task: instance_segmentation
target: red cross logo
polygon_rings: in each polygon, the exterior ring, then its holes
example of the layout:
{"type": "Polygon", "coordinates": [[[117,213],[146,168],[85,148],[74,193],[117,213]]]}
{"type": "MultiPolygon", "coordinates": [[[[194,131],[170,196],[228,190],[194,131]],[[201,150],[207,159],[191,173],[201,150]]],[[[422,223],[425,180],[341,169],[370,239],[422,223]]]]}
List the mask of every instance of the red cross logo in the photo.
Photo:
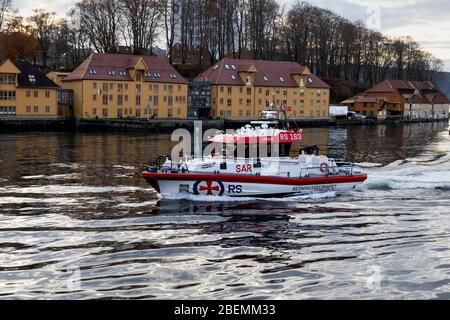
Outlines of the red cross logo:
{"type": "Polygon", "coordinates": [[[206,192],[206,195],[212,196],[215,195],[222,196],[224,192],[224,188],[223,183],[210,180],[205,180],[207,181],[197,181],[194,185],[194,193],[196,194],[200,194],[200,192],[206,192]]]}

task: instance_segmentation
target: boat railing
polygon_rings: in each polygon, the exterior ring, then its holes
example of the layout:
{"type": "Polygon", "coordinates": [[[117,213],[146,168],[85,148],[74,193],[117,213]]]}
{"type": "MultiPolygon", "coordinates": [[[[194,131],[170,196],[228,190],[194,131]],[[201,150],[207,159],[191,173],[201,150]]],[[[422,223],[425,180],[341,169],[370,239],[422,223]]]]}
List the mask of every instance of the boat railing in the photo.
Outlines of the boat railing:
{"type": "Polygon", "coordinates": [[[354,174],[354,168],[352,164],[348,165],[342,166],[327,166],[302,168],[300,171],[300,178],[305,178],[319,176],[329,176],[345,174],[347,176],[353,176],[354,174]],[[317,172],[321,172],[318,175],[317,172]]]}

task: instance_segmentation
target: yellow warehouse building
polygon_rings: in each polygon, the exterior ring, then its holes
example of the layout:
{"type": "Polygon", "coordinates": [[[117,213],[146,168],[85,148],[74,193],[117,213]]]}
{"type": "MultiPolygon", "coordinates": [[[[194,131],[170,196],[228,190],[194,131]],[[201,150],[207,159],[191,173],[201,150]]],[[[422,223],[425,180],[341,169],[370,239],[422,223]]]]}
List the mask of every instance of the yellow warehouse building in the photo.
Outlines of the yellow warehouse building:
{"type": "Polygon", "coordinates": [[[174,118],[183,119],[187,118],[187,108],[188,82],[172,67],[166,59],[154,56],[137,56],[117,54],[102,54],[94,53],[76,69],[68,75],[55,73],[53,76],[60,81],[64,89],[72,89],[74,93],[74,114],[75,118],[92,119],[119,119],[174,118]]]}
{"type": "Polygon", "coordinates": [[[0,64],[0,118],[17,119],[56,119],[63,118],[65,112],[58,105],[58,86],[48,78],[36,67],[27,62],[6,60],[0,64]]]}
{"type": "Polygon", "coordinates": [[[197,77],[195,81],[205,81],[211,83],[212,101],[212,116],[227,119],[246,119],[257,118],[262,112],[273,105],[278,108],[283,107],[287,110],[288,116],[295,119],[314,118],[327,118],[329,113],[330,86],[310,72],[308,68],[292,62],[227,59],[222,60],[197,77]]]}

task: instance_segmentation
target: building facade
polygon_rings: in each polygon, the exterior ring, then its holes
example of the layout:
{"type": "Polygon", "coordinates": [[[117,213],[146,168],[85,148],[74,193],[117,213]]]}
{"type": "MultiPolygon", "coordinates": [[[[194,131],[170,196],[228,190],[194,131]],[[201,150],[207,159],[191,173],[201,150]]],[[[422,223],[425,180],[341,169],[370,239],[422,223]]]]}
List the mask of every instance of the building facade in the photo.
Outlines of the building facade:
{"type": "Polygon", "coordinates": [[[100,54],[94,53],[69,75],[61,79],[63,88],[74,90],[74,114],[75,118],[94,119],[123,119],[178,118],[187,119],[187,109],[188,83],[169,63],[166,59],[154,56],[137,56],[118,54],[100,54]]]}
{"type": "Polygon", "coordinates": [[[212,117],[228,119],[250,119],[259,117],[261,112],[274,106],[278,108],[284,107],[290,118],[298,119],[307,118],[328,118],[328,110],[330,95],[330,87],[306,68],[291,62],[284,62],[253,60],[223,59],[200,75],[195,81],[206,81],[211,83],[212,109],[212,117]]]}
{"type": "Polygon", "coordinates": [[[341,103],[347,105],[351,110],[364,115],[382,114],[392,117],[401,117],[407,119],[443,119],[449,117],[450,106],[450,102],[444,93],[431,82],[420,82],[391,80],[387,80],[378,84],[360,95],[341,103]]]}
{"type": "Polygon", "coordinates": [[[65,111],[62,106],[58,105],[58,91],[59,87],[51,80],[42,73],[39,69],[27,62],[19,61],[14,62],[7,60],[0,64],[0,118],[7,118],[32,119],[56,119],[64,117],[65,111]]]}

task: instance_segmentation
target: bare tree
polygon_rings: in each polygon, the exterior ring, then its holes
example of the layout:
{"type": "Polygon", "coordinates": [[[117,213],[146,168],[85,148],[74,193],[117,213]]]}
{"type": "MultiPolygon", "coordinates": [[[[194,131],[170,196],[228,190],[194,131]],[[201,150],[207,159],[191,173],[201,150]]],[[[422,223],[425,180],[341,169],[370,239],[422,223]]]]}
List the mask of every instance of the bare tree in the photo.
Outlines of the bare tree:
{"type": "Polygon", "coordinates": [[[83,0],[77,3],[77,6],[79,10],[80,30],[86,34],[89,40],[90,44],[94,47],[96,51],[103,53],[116,53],[119,45],[119,37],[121,24],[120,7],[118,0],[83,0]]]}
{"type": "Polygon", "coordinates": [[[165,34],[167,54],[172,65],[173,61],[173,49],[176,33],[176,28],[179,23],[181,19],[180,11],[182,6],[175,0],[163,0],[163,11],[165,34]]]}
{"type": "Polygon", "coordinates": [[[43,67],[46,69],[47,67],[48,52],[51,42],[53,34],[55,28],[55,24],[54,20],[55,14],[54,12],[48,12],[41,9],[33,9],[34,14],[27,19],[31,24],[33,32],[38,42],[43,67]]]}
{"type": "Polygon", "coordinates": [[[165,0],[119,0],[122,15],[125,22],[125,35],[129,40],[130,38],[132,53],[137,55],[142,54],[144,49],[148,49],[152,52],[152,47],[156,39],[159,27],[160,27],[164,11],[165,0]]]}

